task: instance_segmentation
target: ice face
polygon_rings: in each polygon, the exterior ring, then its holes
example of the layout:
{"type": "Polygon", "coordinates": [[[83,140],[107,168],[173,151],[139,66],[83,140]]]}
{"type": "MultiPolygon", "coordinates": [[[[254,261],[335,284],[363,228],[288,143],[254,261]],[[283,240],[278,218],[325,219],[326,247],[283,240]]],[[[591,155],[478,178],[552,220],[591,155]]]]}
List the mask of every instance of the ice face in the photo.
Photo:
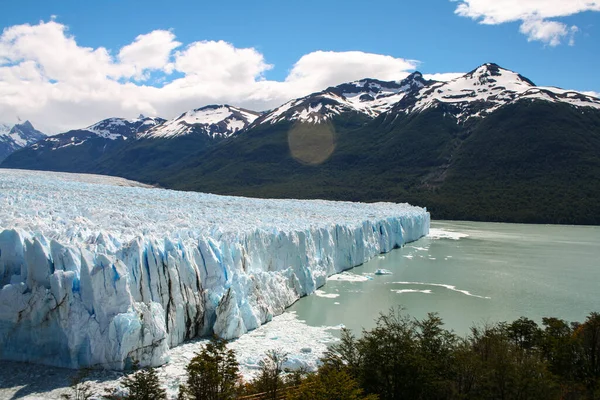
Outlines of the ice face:
{"type": "Polygon", "coordinates": [[[119,178],[0,169],[0,358],[69,367],[99,367],[121,369],[136,359],[143,365],[158,365],[165,362],[168,349],[188,339],[213,333],[228,339],[237,337],[269,321],[302,296],[312,293],[325,283],[328,276],[360,264],[377,255],[426,235],[429,229],[429,215],[424,209],[404,204],[383,203],[367,204],[343,202],[251,199],[145,188],[119,178]]]}

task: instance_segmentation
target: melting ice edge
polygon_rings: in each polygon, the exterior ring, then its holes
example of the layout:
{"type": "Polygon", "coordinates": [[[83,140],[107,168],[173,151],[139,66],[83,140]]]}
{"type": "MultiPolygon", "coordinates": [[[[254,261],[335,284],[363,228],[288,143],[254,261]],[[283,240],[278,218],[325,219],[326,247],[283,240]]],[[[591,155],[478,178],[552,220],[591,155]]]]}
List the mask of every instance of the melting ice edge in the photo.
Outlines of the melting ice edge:
{"type": "Polygon", "coordinates": [[[325,283],[327,277],[366,262],[373,257],[428,234],[431,218],[425,209],[404,204],[384,203],[367,204],[313,200],[264,200],[145,188],[123,179],[88,175],[8,170],[0,171],[0,359],[34,362],[69,368],[92,367],[123,369],[135,359],[143,365],[160,365],[167,361],[167,350],[191,338],[214,333],[227,339],[236,338],[270,320],[301,297],[313,292],[325,283]]]}

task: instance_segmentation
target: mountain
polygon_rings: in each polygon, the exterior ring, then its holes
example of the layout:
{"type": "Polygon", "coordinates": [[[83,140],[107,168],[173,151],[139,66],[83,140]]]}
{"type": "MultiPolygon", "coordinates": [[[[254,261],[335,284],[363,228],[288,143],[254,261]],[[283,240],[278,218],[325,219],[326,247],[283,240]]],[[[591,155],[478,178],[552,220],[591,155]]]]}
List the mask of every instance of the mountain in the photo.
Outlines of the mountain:
{"type": "Polygon", "coordinates": [[[163,171],[174,164],[200,153],[204,153],[223,141],[230,140],[246,129],[261,115],[260,113],[228,105],[210,105],[204,107],[188,111],[177,117],[160,124],[137,136],[136,140],[131,141],[114,151],[108,152],[98,158],[95,171],[103,174],[119,176],[132,176],[139,180],[155,183],[155,171],[163,171]]]}
{"type": "Polygon", "coordinates": [[[435,82],[411,93],[395,105],[395,111],[407,113],[421,112],[430,108],[442,105],[457,118],[458,122],[464,122],[471,118],[477,117],[482,118],[487,116],[502,107],[524,99],[563,103],[581,107],[589,107],[600,109],[600,103],[599,99],[578,92],[564,90],[552,87],[538,87],[530,80],[515,72],[503,68],[493,63],[487,63],[468,73],[463,76],[448,82],[435,82]]]}
{"type": "Polygon", "coordinates": [[[3,124],[0,124],[0,162],[6,158],[9,155],[15,151],[30,145],[46,137],[46,135],[35,129],[29,121],[25,121],[25,122],[11,126],[3,124]]]}
{"type": "Polygon", "coordinates": [[[143,135],[147,131],[158,125],[162,124],[166,121],[161,118],[144,117],[144,115],[140,115],[137,119],[129,120],[122,118],[111,118],[103,120],[84,129],[84,131],[92,132],[95,136],[111,140],[125,140],[135,138],[139,135],[143,135]]]}
{"type": "MultiPolygon", "coordinates": [[[[359,201],[405,201],[428,207],[434,218],[516,222],[600,224],[600,112],[600,99],[577,92],[537,86],[528,78],[489,62],[450,82],[426,81],[418,71],[400,82],[386,82],[370,79],[347,83],[291,101],[275,109],[245,120],[238,130],[226,129],[231,123],[227,118],[241,119],[231,106],[212,106],[186,113],[174,120],[158,125],[113,149],[108,149],[95,157],[85,156],[92,162],[76,166],[79,170],[121,176],[176,189],[258,197],[318,198],[359,201]]],[[[25,156],[28,150],[21,150],[5,160],[2,167],[36,168],[25,156]]],[[[47,169],[54,169],[60,162],[53,158],[47,169]]]]}
{"type": "Polygon", "coordinates": [[[5,166],[13,168],[35,169],[72,172],[92,172],[96,170],[98,160],[103,154],[112,152],[124,145],[128,141],[132,141],[149,129],[164,122],[164,119],[146,117],[141,115],[136,119],[130,120],[122,118],[109,118],[82,129],[74,130],[45,138],[28,147],[23,148],[19,152],[8,157],[4,162],[5,166]]]}
{"type": "Polygon", "coordinates": [[[210,105],[204,107],[186,112],[178,117],[156,126],[140,135],[140,138],[151,139],[166,139],[179,137],[187,135],[205,135],[213,139],[220,138],[227,138],[244,129],[257,119],[260,115],[260,113],[227,105],[210,105]]]}
{"type": "Polygon", "coordinates": [[[282,121],[292,121],[312,123],[321,123],[346,113],[352,113],[372,118],[388,110],[408,94],[424,87],[428,82],[424,80],[421,73],[416,72],[400,82],[388,82],[371,79],[366,79],[331,87],[323,91],[290,101],[268,113],[258,120],[256,124],[275,124],[282,121]]]}
{"type": "Polygon", "coordinates": [[[451,82],[422,82],[399,94],[400,100],[384,111],[353,126],[342,114],[332,113],[327,118],[298,120],[303,110],[292,110],[297,105],[310,106],[310,99],[324,98],[321,93],[291,102],[282,119],[265,117],[234,140],[175,164],[155,176],[156,180],[166,187],[244,196],[340,199],[358,201],[406,201],[428,207],[434,218],[516,222],[600,224],[600,206],[596,200],[600,195],[600,100],[580,93],[549,87],[536,87],[531,80],[494,64],[485,64],[451,82]],[[331,153],[317,163],[303,162],[294,157],[290,138],[300,127],[305,128],[307,150],[314,153],[326,149],[331,153]],[[333,149],[324,131],[334,135],[333,149]]]}

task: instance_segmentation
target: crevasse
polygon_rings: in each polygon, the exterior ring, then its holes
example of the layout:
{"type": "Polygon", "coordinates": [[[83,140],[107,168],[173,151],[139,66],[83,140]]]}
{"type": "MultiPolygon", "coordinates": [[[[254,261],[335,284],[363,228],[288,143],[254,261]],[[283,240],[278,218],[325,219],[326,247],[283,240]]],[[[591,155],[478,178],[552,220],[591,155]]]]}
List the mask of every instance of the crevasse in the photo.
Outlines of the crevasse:
{"type": "Polygon", "coordinates": [[[270,320],[301,297],[311,293],[324,284],[328,276],[361,264],[378,254],[388,251],[428,234],[430,218],[425,209],[393,203],[361,204],[344,202],[249,199],[128,186],[135,183],[116,178],[67,174],[0,170],[0,358],[74,368],[83,367],[124,368],[135,359],[143,365],[158,365],[166,362],[166,350],[196,336],[214,333],[227,339],[236,338],[270,320]]]}

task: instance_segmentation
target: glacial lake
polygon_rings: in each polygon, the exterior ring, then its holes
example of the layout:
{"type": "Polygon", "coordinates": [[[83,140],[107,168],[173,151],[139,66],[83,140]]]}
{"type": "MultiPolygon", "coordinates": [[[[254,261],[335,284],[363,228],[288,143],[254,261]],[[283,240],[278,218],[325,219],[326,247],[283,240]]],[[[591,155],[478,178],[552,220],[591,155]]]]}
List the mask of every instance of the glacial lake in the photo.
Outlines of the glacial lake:
{"type": "Polygon", "coordinates": [[[359,334],[363,328],[372,329],[375,317],[393,307],[402,306],[412,317],[423,318],[430,312],[437,312],[443,318],[446,327],[461,335],[466,334],[472,325],[489,322],[512,321],[524,315],[541,324],[542,317],[552,316],[571,321],[583,321],[590,312],[600,310],[600,227],[513,224],[439,221],[431,223],[431,235],[368,262],[351,270],[339,280],[329,280],[317,295],[308,296],[300,300],[289,309],[310,326],[333,326],[341,324],[359,334]],[[377,269],[389,270],[391,275],[374,275],[377,269]]]}

